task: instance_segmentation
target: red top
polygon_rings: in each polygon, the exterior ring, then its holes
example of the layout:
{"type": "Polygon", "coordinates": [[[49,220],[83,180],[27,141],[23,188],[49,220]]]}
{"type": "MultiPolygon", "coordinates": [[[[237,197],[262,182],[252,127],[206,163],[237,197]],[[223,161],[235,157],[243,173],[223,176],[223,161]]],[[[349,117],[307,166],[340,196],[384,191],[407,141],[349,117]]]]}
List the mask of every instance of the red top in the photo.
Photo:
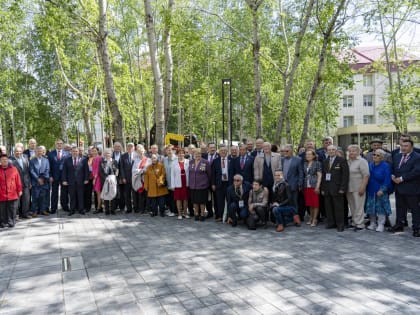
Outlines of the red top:
{"type": "Polygon", "coordinates": [[[8,165],[6,168],[0,167],[0,201],[11,201],[19,199],[19,193],[22,192],[22,186],[20,176],[18,170],[13,165],[8,165]]]}

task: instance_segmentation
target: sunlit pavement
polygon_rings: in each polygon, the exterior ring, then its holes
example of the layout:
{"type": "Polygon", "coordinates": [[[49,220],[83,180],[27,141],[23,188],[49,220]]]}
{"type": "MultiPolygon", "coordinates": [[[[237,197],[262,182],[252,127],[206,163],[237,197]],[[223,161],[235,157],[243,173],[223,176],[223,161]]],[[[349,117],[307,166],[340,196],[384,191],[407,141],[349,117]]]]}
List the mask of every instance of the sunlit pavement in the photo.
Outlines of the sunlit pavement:
{"type": "Polygon", "coordinates": [[[209,220],[202,222],[187,220],[178,221],[175,217],[152,217],[137,214],[109,216],[89,214],[85,216],[76,215],[70,218],[61,213],[60,215],[20,221],[15,229],[0,229],[0,314],[310,314],[420,314],[420,240],[412,237],[410,228],[400,235],[367,231],[346,230],[342,233],[325,229],[323,225],[313,228],[303,224],[301,228],[288,226],[283,233],[276,233],[273,226],[255,231],[249,231],[242,226],[236,228],[209,220]]]}

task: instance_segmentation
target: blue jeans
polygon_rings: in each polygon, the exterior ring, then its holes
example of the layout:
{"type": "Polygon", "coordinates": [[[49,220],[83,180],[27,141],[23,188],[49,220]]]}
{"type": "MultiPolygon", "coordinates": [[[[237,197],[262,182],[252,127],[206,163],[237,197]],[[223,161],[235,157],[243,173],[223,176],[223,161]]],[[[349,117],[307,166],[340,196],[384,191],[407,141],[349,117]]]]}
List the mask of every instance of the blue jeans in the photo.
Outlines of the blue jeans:
{"type": "Polygon", "coordinates": [[[276,225],[286,225],[291,222],[293,222],[293,216],[297,214],[296,213],[295,208],[294,208],[290,206],[276,206],[272,208],[272,211],[276,221],[276,225]]]}

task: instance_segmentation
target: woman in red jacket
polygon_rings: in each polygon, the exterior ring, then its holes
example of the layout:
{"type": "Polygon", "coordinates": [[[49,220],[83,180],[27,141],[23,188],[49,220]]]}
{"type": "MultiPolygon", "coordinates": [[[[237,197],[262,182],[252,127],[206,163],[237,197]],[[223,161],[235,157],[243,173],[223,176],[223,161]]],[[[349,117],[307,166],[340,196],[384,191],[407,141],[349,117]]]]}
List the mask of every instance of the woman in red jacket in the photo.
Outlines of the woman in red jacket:
{"type": "Polygon", "coordinates": [[[22,187],[20,177],[17,169],[11,164],[9,164],[8,157],[6,154],[1,154],[0,157],[0,228],[3,228],[7,226],[11,228],[15,226],[16,218],[16,213],[18,206],[18,202],[19,198],[22,194],[22,187]]]}

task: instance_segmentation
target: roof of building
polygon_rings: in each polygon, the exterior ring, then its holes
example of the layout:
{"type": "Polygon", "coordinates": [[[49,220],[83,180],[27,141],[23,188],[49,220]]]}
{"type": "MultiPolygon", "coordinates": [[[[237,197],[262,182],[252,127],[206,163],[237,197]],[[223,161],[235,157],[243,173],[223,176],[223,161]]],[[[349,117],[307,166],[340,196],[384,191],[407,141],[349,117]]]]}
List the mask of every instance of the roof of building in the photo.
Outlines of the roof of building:
{"type": "MultiPolygon", "coordinates": [[[[352,69],[357,70],[371,65],[375,62],[385,62],[385,49],[381,46],[373,46],[369,47],[357,47],[347,52],[347,57],[349,58],[352,69]]],[[[411,63],[420,61],[420,57],[413,54],[406,49],[402,48],[399,54],[399,60],[403,62],[404,66],[408,66],[411,63]]]]}

